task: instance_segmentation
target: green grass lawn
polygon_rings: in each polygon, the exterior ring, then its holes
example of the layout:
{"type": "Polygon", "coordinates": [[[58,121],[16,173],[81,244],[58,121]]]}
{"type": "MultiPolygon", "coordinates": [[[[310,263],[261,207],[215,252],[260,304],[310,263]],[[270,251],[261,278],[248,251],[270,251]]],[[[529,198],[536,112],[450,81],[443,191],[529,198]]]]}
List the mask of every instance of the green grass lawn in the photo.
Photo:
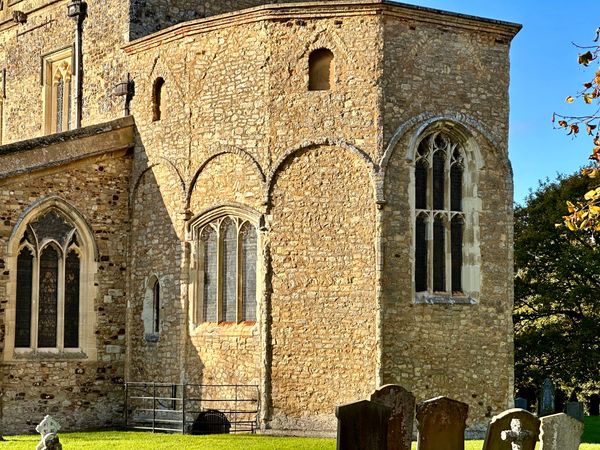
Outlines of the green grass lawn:
{"type": "MultiPolygon", "coordinates": [[[[103,450],[107,449],[118,450],[185,450],[189,449],[200,450],[335,450],[335,439],[325,439],[273,437],[254,435],[232,435],[188,436],[157,434],[133,432],[120,432],[109,431],[105,432],[77,433],[59,433],[64,450],[103,450]]],[[[589,418],[588,416],[580,450],[600,450],[600,417],[589,418]]],[[[30,450],[34,448],[39,440],[39,436],[7,436],[5,442],[0,442],[0,450],[8,449],[15,450],[30,450]]],[[[466,441],[465,450],[481,450],[483,441],[466,441]]],[[[413,443],[413,450],[417,445],[413,443]]]]}

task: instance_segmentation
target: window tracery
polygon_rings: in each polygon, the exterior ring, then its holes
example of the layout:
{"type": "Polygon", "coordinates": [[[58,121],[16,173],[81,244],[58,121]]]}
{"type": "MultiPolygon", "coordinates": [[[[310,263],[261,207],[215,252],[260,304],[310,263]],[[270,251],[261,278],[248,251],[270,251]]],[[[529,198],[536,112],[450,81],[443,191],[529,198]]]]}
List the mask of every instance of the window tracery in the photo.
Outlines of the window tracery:
{"type": "Polygon", "coordinates": [[[437,131],[426,136],[421,140],[416,151],[414,165],[415,245],[414,250],[414,279],[416,296],[453,297],[467,295],[464,284],[465,276],[465,253],[475,253],[476,242],[465,243],[465,227],[473,226],[473,212],[464,209],[466,165],[466,154],[462,144],[443,131],[437,131]]]}
{"type": "Polygon", "coordinates": [[[196,250],[194,263],[197,273],[194,292],[197,306],[196,322],[220,322],[235,323],[256,321],[256,298],[257,233],[255,226],[248,220],[232,215],[224,215],[194,228],[194,246],[196,250]]]}

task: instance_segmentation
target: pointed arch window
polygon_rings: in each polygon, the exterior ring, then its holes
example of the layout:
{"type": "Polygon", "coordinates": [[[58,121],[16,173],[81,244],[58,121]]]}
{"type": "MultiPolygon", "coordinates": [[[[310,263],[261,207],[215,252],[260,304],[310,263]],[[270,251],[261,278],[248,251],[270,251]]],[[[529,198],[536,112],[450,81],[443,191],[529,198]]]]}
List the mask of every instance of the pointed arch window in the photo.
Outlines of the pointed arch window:
{"type": "Polygon", "coordinates": [[[50,209],[27,225],[19,244],[16,266],[16,296],[14,342],[14,349],[79,349],[81,345],[81,254],[83,250],[80,244],[76,227],[62,214],[58,210],[50,209]]]}
{"type": "Polygon", "coordinates": [[[72,129],[71,117],[72,113],[72,49],[68,48],[58,52],[48,55],[43,58],[44,109],[44,128],[46,133],[58,133],[72,129]]]}
{"type": "Polygon", "coordinates": [[[464,297],[477,289],[470,285],[467,293],[465,287],[465,279],[473,279],[473,273],[467,274],[464,263],[466,254],[472,254],[475,260],[479,250],[474,242],[465,242],[466,227],[474,224],[474,211],[464,209],[465,200],[466,154],[463,146],[444,131],[437,131],[422,138],[415,153],[414,174],[415,235],[414,240],[414,283],[417,300],[436,298],[464,297]]]}
{"type": "Polygon", "coordinates": [[[196,322],[218,322],[235,323],[256,321],[256,297],[257,233],[254,225],[248,220],[232,215],[225,215],[193,228],[195,253],[194,264],[197,274],[195,278],[196,322]]]}

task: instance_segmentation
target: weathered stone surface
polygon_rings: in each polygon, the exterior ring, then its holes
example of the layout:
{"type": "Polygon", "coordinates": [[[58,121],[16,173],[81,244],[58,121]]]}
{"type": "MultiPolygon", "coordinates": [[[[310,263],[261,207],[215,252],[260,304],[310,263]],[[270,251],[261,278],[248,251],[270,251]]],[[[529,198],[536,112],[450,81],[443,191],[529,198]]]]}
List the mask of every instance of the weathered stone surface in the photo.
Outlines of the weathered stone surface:
{"type": "MultiPolygon", "coordinates": [[[[95,359],[79,353],[14,357],[3,340],[4,428],[11,432],[31,432],[34,411],[55,412],[68,429],[118,425],[123,401],[120,379],[164,382],[259,384],[264,426],[289,430],[335,430],[334,405],[367,397],[378,384],[395,383],[409,386],[420,399],[444,392],[471,405],[471,424],[481,425],[487,416],[504,408],[511,394],[512,191],[507,152],[508,78],[508,43],[519,27],[383,2],[330,1],[292,6],[279,4],[250,11],[237,10],[266,3],[262,0],[167,0],[90,2],[84,37],[84,125],[93,127],[45,137],[40,79],[42,57],[73,44],[74,22],[66,17],[65,2],[26,0],[28,24],[3,23],[0,69],[7,68],[2,110],[0,170],[0,293],[8,300],[0,309],[0,329],[10,330],[9,310],[14,306],[14,255],[6,254],[7,242],[24,211],[47,196],[57,195],[73,206],[93,231],[98,249],[92,297],[95,359]],[[412,257],[411,165],[405,157],[413,135],[434,117],[464,127],[481,157],[476,202],[480,202],[479,229],[468,234],[480,237],[479,250],[467,267],[483,274],[472,304],[414,305],[411,261],[412,257]],[[255,323],[196,323],[191,317],[193,291],[198,288],[189,233],[190,220],[222,206],[236,206],[261,218],[258,276],[260,315],[255,323]],[[311,50],[329,48],[335,56],[331,91],[308,91],[307,63],[311,50]],[[154,275],[161,279],[161,332],[146,340],[141,318],[147,281],[154,275]],[[135,121],[122,119],[124,98],[113,96],[114,87],[131,73],[136,93],[130,105],[135,121]],[[161,120],[153,118],[153,84],[158,77],[165,79],[161,120]],[[190,22],[131,43],[127,40],[185,20],[232,11],[237,13],[190,22]],[[136,141],[133,150],[123,148],[122,137],[136,141]],[[380,164],[385,153],[390,157],[384,171],[380,164]]],[[[16,8],[6,2],[0,17],[8,20],[16,8]]]]}
{"type": "Polygon", "coordinates": [[[559,413],[541,418],[541,432],[540,439],[541,443],[540,450],[578,450],[584,427],[582,422],[563,413],[559,413]]]}
{"type": "Polygon", "coordinates": [[[576,401],[572,402],[567,402],[566,409],[566,414],[571,417],[578,420],[578,421],[583,422],[584,418],[584,407],[583,403],[576,401]]]}
{"type": "Polygon", "coordinates": [[[555,413],[555,389],[554,385],[551,380],[547,378],[543,382],[540,391],[540,395],[538,407],[538,415],[541,417],[555,413]]]}
{"type": "Polygon", "coordinates": [[[371,396],[371,402],[380,403],[393,409],[388,424],[387,450],[410,450],[413,431],[413,424],[415,412],[415,398],[413,394],[399,385],[385,385],[375,391],[371,396]]]}
{"type": "Polygon", "coordinates": [[[467,404],[444,397],[438,397],[418,404],[416,408],[416,415],[418,435],[417,450],[464,450],[464,435],[466,427],[466,422],[469,408],[467,404]]]}
{"type": "Polygon", "coordinates": [[[387,450],[388,422],[393,409],[382,404],[364,400],[353,403],[336,407],[336,417],[338,418],[337,441],[337,450],[387,450]]]}
{"type": "Polygon", "coordinates": [[[506,411],[492,418],[484,441],[483,450],[514,450],[510,442],[520,441],[520,450],[534,450],[536,444],[539,436],[540,428],[540,421],[536,416],[524,410],[515,408],[506,411]],[[516,424],[518,427],[519,431],[514,430],[516,424]],[[503,437],[503,432],[506,432],[503,437]]]}

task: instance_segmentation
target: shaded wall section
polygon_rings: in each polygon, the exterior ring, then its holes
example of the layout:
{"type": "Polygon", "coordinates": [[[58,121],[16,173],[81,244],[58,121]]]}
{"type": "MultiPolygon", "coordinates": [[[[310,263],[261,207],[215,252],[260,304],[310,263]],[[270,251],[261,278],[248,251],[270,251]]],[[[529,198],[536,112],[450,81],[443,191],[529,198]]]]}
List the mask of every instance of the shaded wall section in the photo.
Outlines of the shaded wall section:
{"type": "Polygon", "coordinates": [[[298,152],[285,163],[278,174],[273,191],[272,223],[270,236],[272,253],[272,399],[273,413],[271,426],[278,429],[335,429],[335,405],[366,397],[375,388],[375,291],[374,208],[371,183],[364,161],[347,151],[334,147],[321,147],[298,152]]]}

